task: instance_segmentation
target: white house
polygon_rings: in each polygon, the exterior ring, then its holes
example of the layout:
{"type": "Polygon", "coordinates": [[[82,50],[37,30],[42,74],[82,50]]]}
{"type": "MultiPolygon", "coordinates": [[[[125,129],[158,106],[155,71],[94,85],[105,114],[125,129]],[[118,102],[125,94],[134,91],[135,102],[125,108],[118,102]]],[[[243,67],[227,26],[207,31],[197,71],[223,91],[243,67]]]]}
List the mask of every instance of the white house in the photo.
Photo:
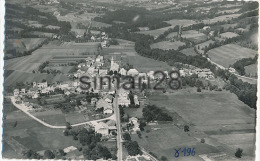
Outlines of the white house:
{"type": "Polygon", "coordinates": [[[127,73],[127,75],[134,76],[136,76],[140,73],[135,69],[130,69],[127,73]]]}
{"type": "Polygon", "coordinates": [[[16,98],[19,94],[19,89],[15,89],[14,91],[14,95],[16,98]]]}
{"type": "Polygon", "coordinates": [[[114,62],[114,58],[112,56],[111,63],[110,71],[114,71],[112,72],[117,71],[119,70],[119,65],[118,64],[114,62]]]}
{"type": "Polygon", "coordinates": [[[123,89],[120,89],[118,93],[119,95],[118,99],[118,103],[119,105],[123,105],[127,106],[130,105],[130,100],[128,96],[128,92],[123,89]]]}
{"type": "MultiPolygon", "coordinates": [[[[37,82],[37,87],[40,88],[46,88],[48,86],[47,81],[46,82],[38,83],[37,82]]],[[[36,82],[33,82],[33,86],[36,86],[36,82]]]]}
{"type": "Polygon", "coordinates": [[[124,76],[127,75],[127,71],[123,68],[121,68],[119,72],[120,74],[124,76]]]}
{"type": "Polygon", "coordinates": [[[103,135],[101,136],[108,136],[109,132],[109,128],[108,125],[103,122],[100,122],[96,124],[95,127],[95,132],[101,134],[103,135]]]}
{"type": "Polygon", "coordinates": [[[96,110],[101,109],[99,108],[103,108],[103,112],[104,114],[108,114],[113,113],[113,111],[112,104],[111,104],[107,102],[103,99],[101,99],[97,101],[96,104],[96,110]]]}
{"type": "Polygon", "coordinates": [[[113,96],[109,94],[105,96],[104,99],[107,103],[112,103],[113,101],[113,96]]]}
{"type": "Polygon", "coordinates": [[[154,78],[154,71],[149,71],[147,74],[147,75],[152,81],[154,78]]]}
{"type": "Polygon", "coordinates": [[[91,40],[94,41],[96,41],[96,37],[95,36],[91,36],[91,40]]]}

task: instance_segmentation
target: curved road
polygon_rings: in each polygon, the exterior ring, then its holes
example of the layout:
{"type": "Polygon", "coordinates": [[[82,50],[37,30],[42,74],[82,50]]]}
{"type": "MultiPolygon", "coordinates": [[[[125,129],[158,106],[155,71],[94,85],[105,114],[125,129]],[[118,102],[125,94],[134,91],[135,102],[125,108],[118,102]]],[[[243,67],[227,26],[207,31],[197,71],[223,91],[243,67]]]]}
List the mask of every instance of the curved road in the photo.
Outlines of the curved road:
{"type": "MultiPolygon", "coordinates": [[[[14,96],[9,97],[11,98],[11,101],[13,105],[22,111],[30,117],[41,124],[47,127],[57,129],[64,129],[67,127],[65,126],[59,126],[51,125],[41,120],[34,116],[30,113],[27,111],[27,107],[24,106],[26,105],[20,104],[15,103],[16,101],[14,96]]],[[[96,120],[84,122],[76,124],[72,124],[71,126],[74,127],[86,124],[88,124],[94,121],[102,121],[111,119],[115,120],[114,119],[115,116],[113,115],[107,118],[96,120]]]]}
{"type": "MultiPolygon", "coordinates": [[[[221,69],[228,70],[228,69],[219,64],[217,64],[217,63],[212,61],[211,59],[204,56],[203,57],[207,58],[207,60],[211,63],[215,65],[219,68],[221,69]]],[[[240,75],[236,73],[230,73],[236,75],[237,77],[241,77],[242,78],[251,80],[256,81],[259,79],[244,76],[240,75]]]]}

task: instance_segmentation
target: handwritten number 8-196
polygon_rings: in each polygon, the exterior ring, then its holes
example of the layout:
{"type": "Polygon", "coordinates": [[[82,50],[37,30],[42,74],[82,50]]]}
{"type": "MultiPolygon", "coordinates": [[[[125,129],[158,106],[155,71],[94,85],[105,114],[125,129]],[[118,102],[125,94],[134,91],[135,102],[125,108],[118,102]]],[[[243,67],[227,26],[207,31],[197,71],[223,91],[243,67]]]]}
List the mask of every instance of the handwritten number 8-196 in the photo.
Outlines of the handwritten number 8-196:
{"type": "Polygon", "coordinates": [[[182,153],[184,157],[185,156],[195,156],[195,148],[186,148],[186,147],[182,149],[182,152],[181,149],[182,148],[176,149],[175,148],[175,152],[174,157],[177,158],[181,155],[179,154],[182,153]]]}

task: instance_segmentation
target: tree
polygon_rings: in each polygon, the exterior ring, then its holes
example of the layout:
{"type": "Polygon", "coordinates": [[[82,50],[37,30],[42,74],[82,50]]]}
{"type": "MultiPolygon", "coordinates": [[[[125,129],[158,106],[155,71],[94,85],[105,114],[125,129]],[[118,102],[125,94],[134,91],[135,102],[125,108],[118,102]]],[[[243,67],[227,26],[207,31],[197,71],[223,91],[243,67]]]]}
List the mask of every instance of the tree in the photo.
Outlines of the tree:
{"type": "Polygon", "coordinates": [[[163,156],[161,157],[161,161],[168,161],[167,157],[163,156]]]}
{"type": "Polygon", "coordinates": [[[18,122],[16,121],[13,126],[14,129],[16,127],[18,122]]]}
{"type": "Polygon", "coordinates": [[[131,141],[131,137],[129,133],[124,133],[123,136],[124,139],[128,141],[131,141]]]}
{"type": "Polygon", "coordinates": [[[126,145],[126,149],[127,149],[129,155],[134,156],[139,155],[137,154],[142,154],[142,151],[141,151],[139,146],[137,142],[135,141],[129,141],[124,145],[126,145]]]}
{"type": "Polygon", "coordinates": [[[111,69],[108,73],[108,75],[113,75],[113,71],[111,69]]]}
{"type": "Polygon", "coordinates": [[[46,150],[44,153],[44,157],[48,159],[54,159],[55,157],[55,156],[51,150],[46,150]]]}
{"type": "Polygon", "coordinates": [[[59,151],[60,156],[65,156],[66,154],[63,149],[59,149],[58,151],[59,151]]]}
{"type": "Polygon", "coordinates": [[[187,125],[184,126],[184,131],[187,132],[189,131],[189,126],[187,125]]]}
{"type": "Polygon", "coordinates": [[[237,158],[241,158],[243,150],[240,148],[239,147],[236,151],[235,155],[237,158]]]}
{"type": "Polygon", "coordinates": [[[70,130],[71,128],[72,130],[72,127],[70,123],[68,122],[66,122],[66,129],[70,130]]]}

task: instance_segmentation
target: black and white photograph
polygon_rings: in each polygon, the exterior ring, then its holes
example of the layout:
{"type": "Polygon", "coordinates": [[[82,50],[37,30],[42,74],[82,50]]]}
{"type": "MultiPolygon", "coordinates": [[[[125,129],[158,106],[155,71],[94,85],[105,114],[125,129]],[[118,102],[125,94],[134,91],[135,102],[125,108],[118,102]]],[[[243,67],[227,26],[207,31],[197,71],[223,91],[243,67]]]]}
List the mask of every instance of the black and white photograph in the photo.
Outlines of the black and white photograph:
{"type": "Polygon", "coordinates": [[[0,0],[4,8],[0,8],[1,16],[0,23],[4,29],[1,33],[1,53],[2,87],[1,91],[2,115],[2,145],[1,160],[72,160],[101,161],[257,161],[257,93],[258,77],[259,1],[197,0],[0,0]]]}

